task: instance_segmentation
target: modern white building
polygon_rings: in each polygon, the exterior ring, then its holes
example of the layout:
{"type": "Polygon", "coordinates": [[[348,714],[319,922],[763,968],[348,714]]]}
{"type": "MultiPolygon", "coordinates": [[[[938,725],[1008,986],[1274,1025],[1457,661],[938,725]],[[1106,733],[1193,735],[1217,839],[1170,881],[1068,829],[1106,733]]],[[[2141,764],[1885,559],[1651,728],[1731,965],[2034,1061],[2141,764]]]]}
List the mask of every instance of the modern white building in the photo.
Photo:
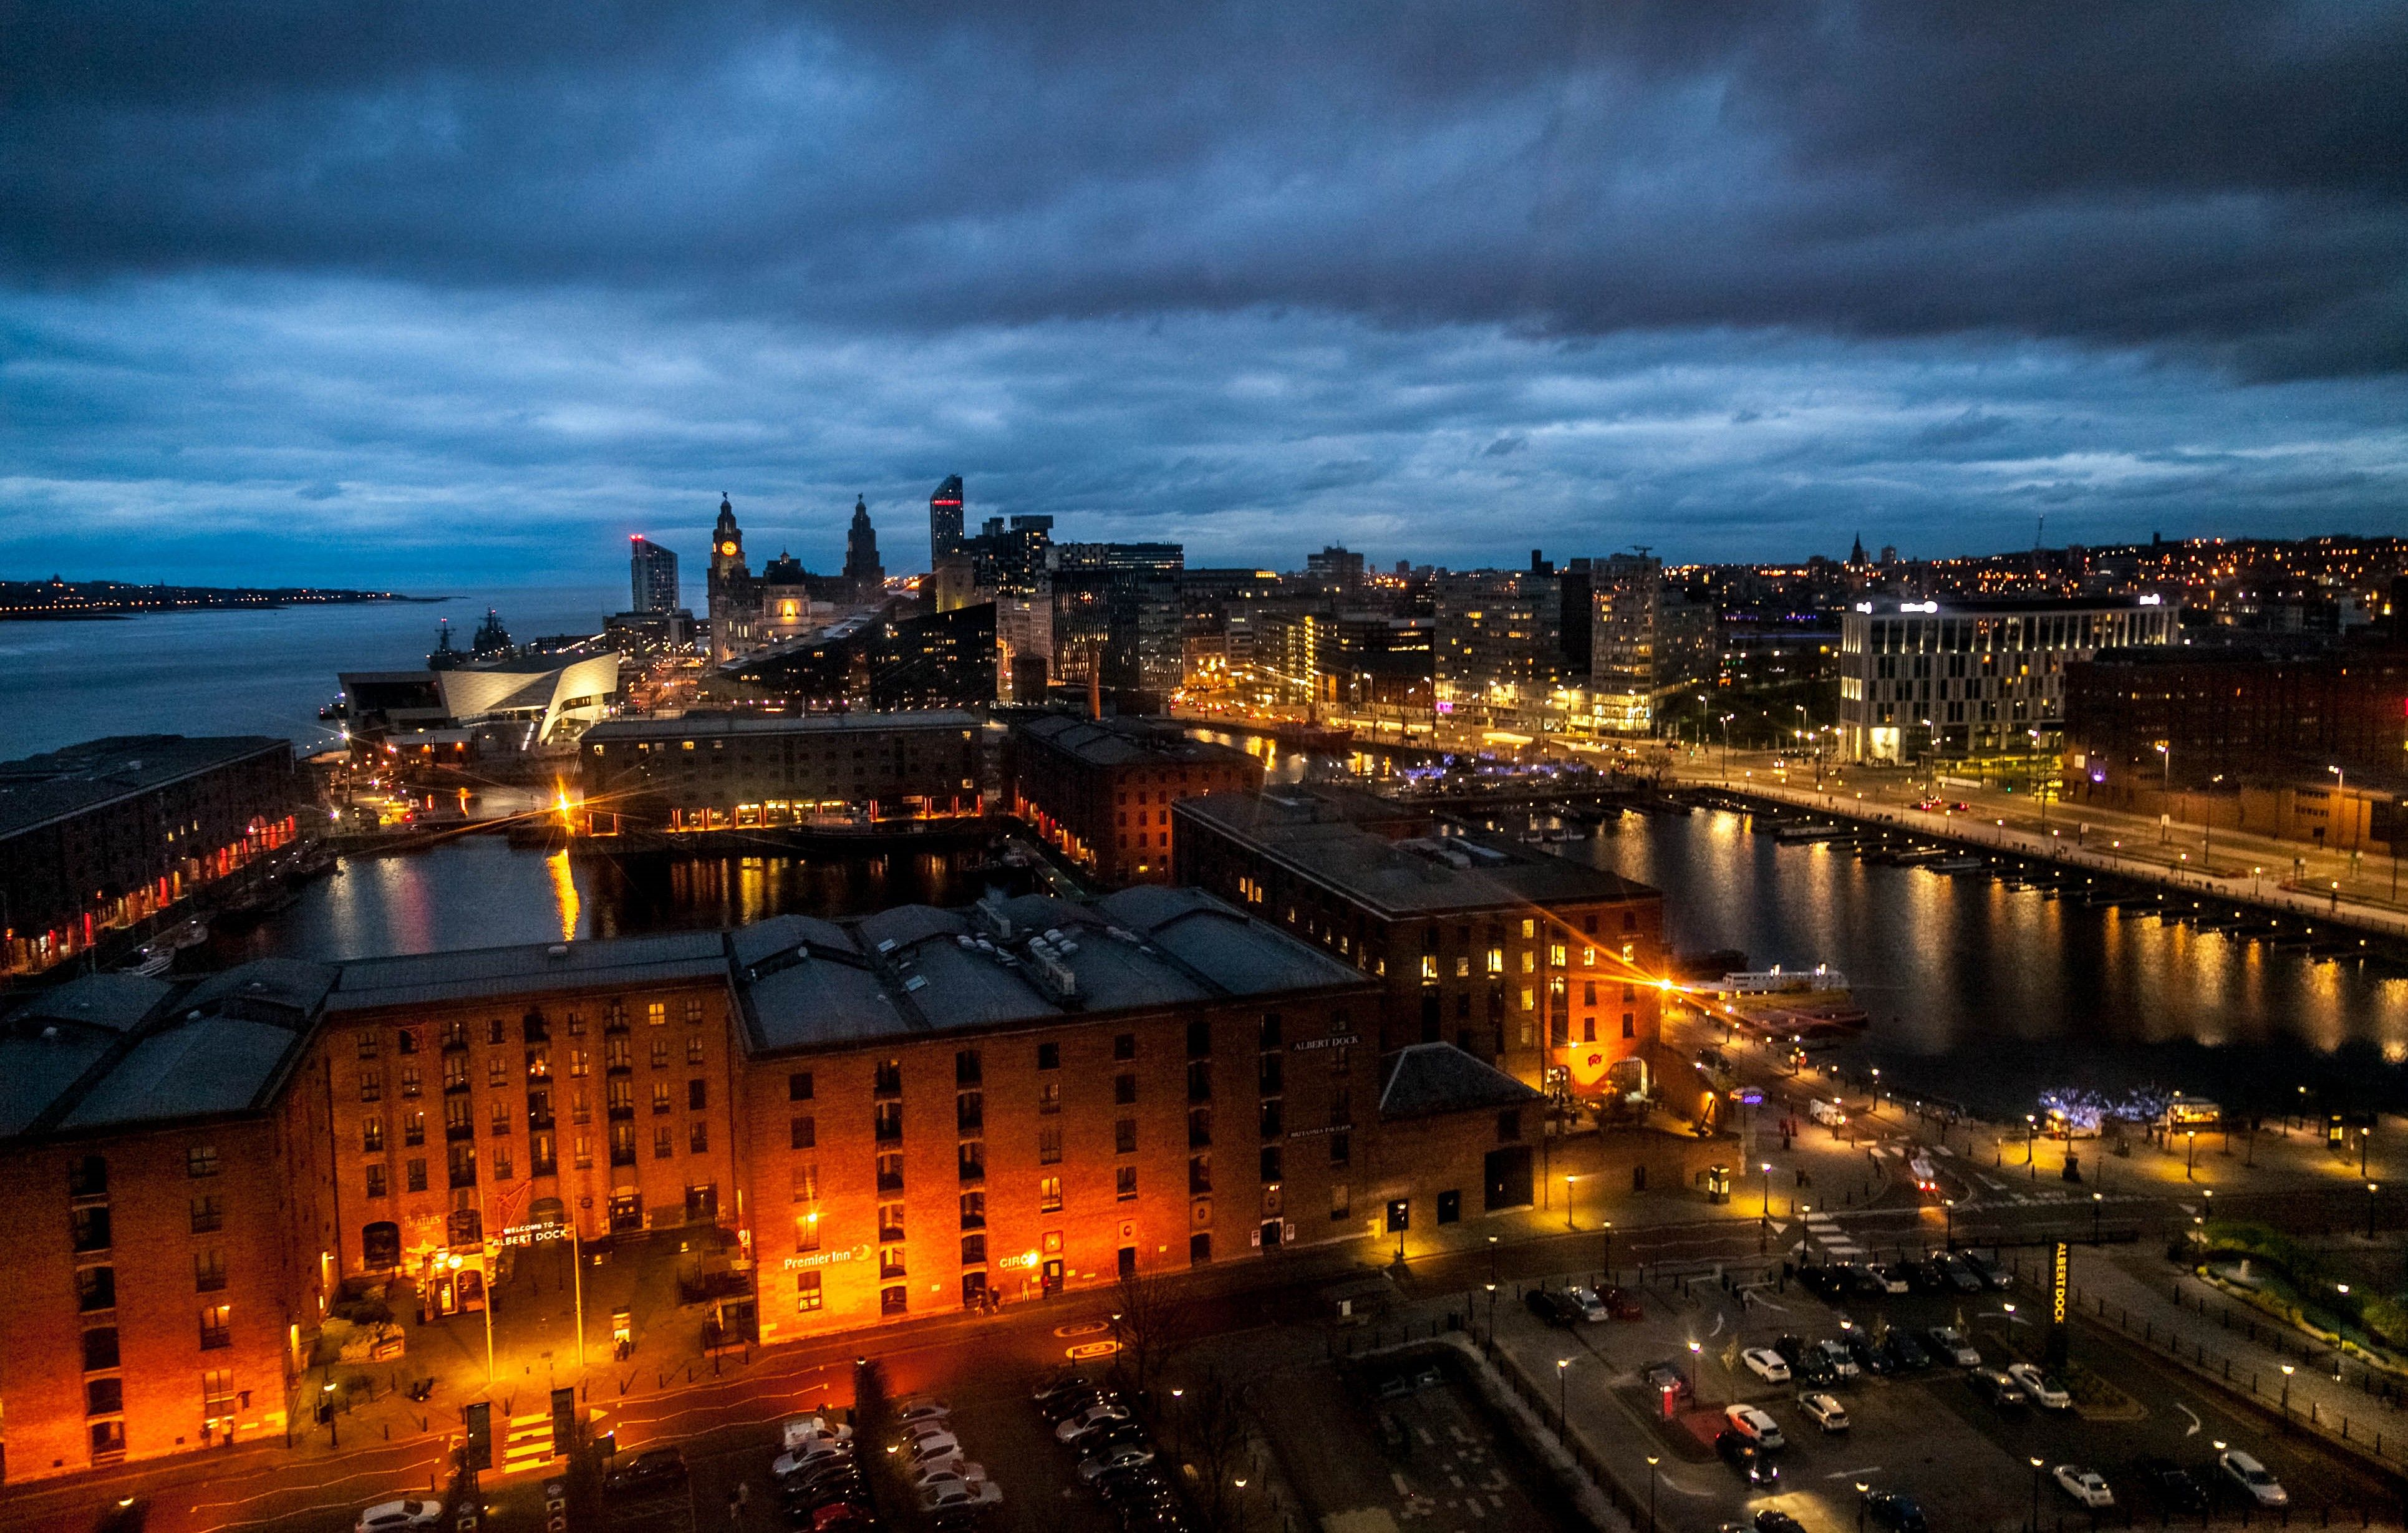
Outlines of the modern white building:
{"type": "Polygon", "coordinates": [[[2179,609],[2154,595],[2109,601],[1983,599],[1909,601],[1886,598],[1857,601],[1842,614],[1839,701],[1842,752],[1853,761],[1902,761],[1925,755],[1956,756],[2055,750],[2061,743],[2066,666],[2107,648],[2177,643],[2179,609]]]}

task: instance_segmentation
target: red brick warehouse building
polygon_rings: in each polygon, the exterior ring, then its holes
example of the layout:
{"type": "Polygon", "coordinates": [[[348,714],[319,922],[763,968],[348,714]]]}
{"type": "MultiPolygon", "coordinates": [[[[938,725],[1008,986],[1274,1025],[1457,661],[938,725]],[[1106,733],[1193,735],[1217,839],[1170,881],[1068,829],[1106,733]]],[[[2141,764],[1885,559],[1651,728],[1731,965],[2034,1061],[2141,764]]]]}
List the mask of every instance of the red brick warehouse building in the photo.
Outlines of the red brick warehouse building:
{"type": "Polygon", "coordinates": [[[768,1343],[1109,1282],[1316,1243],[1381,1237],[1392,1203],[1441,1222],[1529,1204],[1536,1093],[1445,1042],[1380,1055],[1378,983],[1357,968],[1204,893],[1140,887],[1090,905],[1026,895],[956,912],[911,906],[845,923],[792,916],[739,929],[324,964],[265,960],[185,985],[104,974],[64,987],[0,1024],[0,1224],[14,1257],[0,1306],[0,1453],[20,1478],[284,1434],[323,1318],[343,1279],[385,1281],[431,1320],[479,1307],[504,1245],[563,1225],[641,1262],[649,1238],[752,1258],[753,1289],[733,1322],[768,1343]]]}
{"type": "Polygon", "coordinates": [[[1467,833],[1426,813],[1356,791],[1291,784],[1253,795],[1214,795],[1177,805],[1176,880],[1217,894],[1358,968],[1380,985],[1383,1051],[1444,1039],[1525,1082],[1589,1097],[1646,1090],[1663,1066],[1660,1024],[1664,975],[1662,896],[1654,888],[1492,834],[1467,833]]]}
{"type": "Polygon", "coordinates": [[[1173,865],[1173,804],[1206,794],[1255,792],[1263,785],[1263,763],[1242,751],[1196,738],[1177,726],[1132,719],[1089,719],[1063,713],[1036,713],[1014,721],[1006,749],[1011,812],[1027,822],[1045,841],[1107,883],[1170,882],[1173,865]]]}

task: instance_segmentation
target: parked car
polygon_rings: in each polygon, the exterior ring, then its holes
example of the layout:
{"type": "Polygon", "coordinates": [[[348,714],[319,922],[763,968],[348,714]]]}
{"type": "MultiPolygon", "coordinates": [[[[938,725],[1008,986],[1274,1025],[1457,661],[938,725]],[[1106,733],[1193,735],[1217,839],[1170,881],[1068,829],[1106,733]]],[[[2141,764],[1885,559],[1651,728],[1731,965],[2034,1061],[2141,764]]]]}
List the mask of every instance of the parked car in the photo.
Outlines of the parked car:
{"type": "Polygon", "coordinates": [[[1870,1267],[1846,1263],[1847,1293],[1853,1297],[1871,1298],[1886,1297],[1887,1290],[1884,1279],[1870,1267]]]}
{"type": "Polygon", "coordinates": [[[853,1435],[851,1426],[829,1423],[824,1415],[811,1414],[789,1418],[781,1424],[781,1447],[790,1452],[815,1441],[849,1442],[853,1435]]]}
{"type": "Polygon", "coordinates": [[[1905,1328],[1893,1328],[1888,1332],[1884,1343],[1884,1351],[1892,1363],[1894,1372],[1915,1372],[1933,1366],[1934,1359],[1921,1342],[1905,1328]]]}
{"type": "Polygon", "coordinates": [[[1766,1383],[1778,1384],[1791,1382],[1792,1374],[1788,1366],[1778,1354],[1770,1349],[1758,1347],[1744,1350],[1741,1354],[1742,1360],[1749,1370],[1766,1383]]]}
{"type": "Polygon", "coordinates": [[[2274,1476],[2253,1455],[2239,1450],[2227,1450],[2217,1456],[2218,1467],[2257,1506],[2266,1508],[2284,1508],[2288,1504],[2287,1492],[2274,1476]]]}
{"type": "Polygon", "coordinates": [[[908,1426],[916,1423],[944,1420],[950,1416],[950,1406],[942,1399],[926,1396],[911,1396],[897,1401],[895,1407],[895,1415],[898,1423],[908,1426]]]}
{"type": "Polygon", "coordinates": [[[93,1526],[93,1533],[145,1533],[151,1501],[142,1497],[127,1494],[105,1504],[93,1526]]]}
{"type": "Polygon", "coordinates": [[[1611,1318],[1611,1312],[1600,1296],[1585,1286],[1572,1285],[1563,1290],[1563,1297],[1578,1309],[1580,1320],[1595,1323],[1606,1321],[1611,1318]]]}
{"type": "Polygon", "coordinates": [[[1847,1342],[1838,1339],[1824,1339],[1816,1343],[1814,1347],[1829,1368],[1832,1378],[1841,1381],[1854,1380],[1861,1375],[1861,1366],[1853,1354],[1847,1342]]]}
{"type": "Polygon", "coordinates": [[[1949,1253],[1935,1257],[1952,1287],[1961,1294],[1971,1294],[1983,1292],[1986,1286],[1985,1280],[1961,1257],[1949,1253]]]}
{"type": "Polygon", "coordinates": [[[2205,1487],[2189,1472],[2165,1458],[2152,1457],[2141,1461],[2136,1467],[2143,1481],[2166,1512],[2202,1514],[2208,1513],[2210,1503],[2205,1487]]]}
{"type": "Polygon", "coordinates": [[[2042,1409],[2054,1411],[2070,1410],[2072,1404],[2069,1391],[2036,1365],[2019,1362],[2010,1366],[2006,1371],[2032,1404],[2042,1409]]]}
{"type": "Polygon", "coordinates": [[[1873,1489],[1864,1494],[1862,1509],[1871,1526],[1890,1533],[1928,1533],[1928,1525],[1918,1504],[1908,1495],[1873,1489]]]}
{"type": "Polygon", "coordinates": [[[1936,1261],[1929,1258],[1902,1260],[1899,1265],[1903,1269],[1914,1292],[1925,1294],[1938,1294],[1949,1291],[1953,1285],[1945,1268],[1936,1261]]]}
{"type": "Polygon", "coordinates": [[[1136,1442],[1121,1442],[1111,1445],[1101,1452],[1084,1458],[1078,1467],[1077,1472],[1082,1483],[1091,1483],[1106,1473],[1151,1464],[1156,1456],[1153,1448],[1136,1442]]]}
{"type": "Polygon", "coordinates": [[[1785,1440],[1779,1426],[1768,1413],[1754,1405],[1733,1404],[1726,1408],[1726,1419],[1730,1427],[1770,1452],[1785,1446],[1785,1440]]]}
{"type": "Polygon", "coordinates": [[[2002,1414],[2016,1415],[2021,1413],[2026,1403],[2023,1394],[2013,1379],[2003,1371],[1992,1368],[1979,1368],[1969,1370],[1966,1378],[1974,1392],[2002,1414]]]}
{"type": "Polygon", "coordinates": [[[680,1451],[672,1446],[645,1450],[613,1468],[606,1477],[606,1488],[617,1492],[640,1494],[667,1489],[686,1483],[687,1469],[680,1451]]]}
{"type": "Polygon", "coordinates": [[[355,1523],[355,1533],[408,1533],[412,1530],[437,1528],[443,1521],[443,1507],[434,1500],[404,1498],[380,1503],[362,1511],[355,1523]]]}
{"type": "Polygon", "coordinates": [[[2012,1287],[2014,1280],[2013,1272],[1994,1258],[1969,1252],[1962,1254],[1962,1259],[1983,1281],[1991,1291],[2005,1291],[2012,1287]]]}
{"type": "Polygon", "coordinates": [[[2069,1463],[2055,1466],[2049,1473],[2061,1490],[2086,1508],[2095,1511],[2113,1507],[2114,1503],[2113,1493],[2102,1476],[2087,1467],[2069,1463]]]}
{"type": "Polygon", "coordinates": [[[1835,1297],[1841,1290],[1842,1280],[1833,1266],[1820,1261],[1806,1260],[1799,1263],[1794,1269],[1797,1281],[1809,1291],[1820,1297],[1835,1297]]]}
{"type": "Polygon", "coordinates": [[[1754,1533],[1806,1533],[1805,1526],[1789,1513],[1774,1509],[1767,1508],[1757,1512],[1753,1520],[1754,1533]]]}
{"type": "Polygon", "coordinates": [[[1810,1391],[1799,1396],[1799,1403],[1802,1411],[1827,1434],[1848,1431],[1851,1424],[1843,1407],[1836,1397],[1827,1392],[1810,1391]]]}
{"type": "Polygon", "coordinates": [[[901,1451],[907,1467],[917,1468],[938,1460],[964,1457],[964,1450],[958,1439],[949,1432],[940,1432],[919,1438],[901,1451]]]}
{"type": "Polygon", "coordinates": [[[1087,1434],[1111,1426],[1131,1420],[1131,1414],[1126,1407],[1116,1402],[1097,1403],[1058,1424],[1055,1428],[1057,1440],[1066,1443],[1075,1442],[1087,1434]]]}
{"type": "Polygon", "coordinates": [[[948,1481],[976,1482],[985,1480],[989,1476],[982,1464],[954,1459],[931,1462],[917,1468],[908,1477],[909,1483],[916,1491],[948,1481]]]}
{"type": "Polygon", "coordinates": [[[1562,1290],[1532,1289],[1526,1297],[1526,1305],[1533,1314],[1551,1325],[1570,1327],[1587,1318],[1582,1306],[1562,1290]]]}
{"type": "Polygon", "coordinates": [[[841,1441],[832,1439],[807,1440],[800,1447],[790,1449],[772,1462],[771,1472],[781,1478],[798,1473],[819,1463],[838,1459],[851,1459],[855,1453],[849,1440],[841,1441]]]}
{"type": "Polygon", "coordinates": [[[1885,1375],[1895,1370],[1897,1366],[1888,1353],[1872,1342],[1870,1337],[1859,1333],[1850,1333],[1844,1343],[1851,1359],[1862,1372],[1878,1376],[1885,1375]]]}
{"type": "Polygon", "coordinates": [[[1117,1399],[1117,1394],[1088,1382],[1054,1389],[1037,1401],[1039,1412],[1050,1425],[1054,1425],[1094,1405],[1117,1399]]]}
{"type": "Polygon", "coordinates": [[[1752,1440],[1734,1430],[1726,1429],[1716,1438],[1716,1448],[1723,1459],[1737,1470],[1751,1488],[1768,1491],[1779,1483],[1779,1469],[1769,1454],[1752,1440]]]}
{"type": "Polygon", "coordinates": [[[1000,1505],[1003,1499],[1002,1488],[990,1481],[976,1483],[959,1483],[939,1485],[921,1495],[920,1503],[924,1511],[938,1512],[960,1509],[983,1509],[1000,1505]]]}
{"type": "Polygon", "coordinates": [[[1941,1361],[1961,1368],[1975,1368],[1981,1366],[1982,1360],[1978,1352],[1956,1327],[1942,1325],[1930,1327],[1924,1333],[1934,1354],[1941,1361]]]}
{"type": "Polygon", "coordinates": [[[1913,1282],[1901,1263],[1873,1264],[1868,1269],[1880,1281],[1886,1295],[1900,1296],[1911,1292],[1913,1282]]]}
{"type": "Polygon", "coordinates": [[[1813,1384],[1829,1383],[1833,1377],[1828,1359],[1823,1356],[1818,1345],[1793,1335],[1784,1335],[1776,1340],[1773,1349],[1790,1368],[1793,1380],[1813,1384]]]}
{"type": "Polygon", "coordinates": [[[1640,1297],[1631,1291],[1616,1286],[1607,1286],[1599,1291],[1598,1295],[1612,1321],[1640,1322],[1645,1318],[1645,1311],[1640,1297]]]}
{"type": "Polygon", "coordinates": [[[1646,1363],[1641,1370],[1641,1378],[1648,1387],[1658,1392],[1670,1392],[1678,1399],[1685,1399],[1691,1397],[1692,1387],[1685,1368],[1678,1360],[1663,1359],[1646,1363]]]}

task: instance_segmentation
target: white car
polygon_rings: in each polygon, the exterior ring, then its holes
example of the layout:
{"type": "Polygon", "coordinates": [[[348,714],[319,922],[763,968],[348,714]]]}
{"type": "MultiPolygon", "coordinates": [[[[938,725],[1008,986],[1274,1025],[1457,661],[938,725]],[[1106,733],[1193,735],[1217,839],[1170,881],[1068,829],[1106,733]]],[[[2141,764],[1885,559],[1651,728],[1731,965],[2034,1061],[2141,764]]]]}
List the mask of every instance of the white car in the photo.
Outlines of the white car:
{"type": "Polygon", "coordinates": [[[790,1450],[774,1460],[771,1468],[773,1475],[783,1479],[834,1457],[851,1455],[853,1450],[850,1442],[829,1438],[808,1440],[800,1447],[790,1450]]]}
{"type": "Polygon", "coordinates": [[[1139,1443],[1122,1443],[1082,1459],[1076,1469],[1082,1483],[1092,1483],[1104,1475],[1125,1469],[1136,1469],[1154,1462],[1156,1456],[1154,1450],[1139,1443]]]}
{"type": "Polygon", "coordinates": [[[1611,1311],[1602,1299],[1594,1290],[1574,1284],[1564,1290],[1566,1297],[1578,1307],[1584,1321],[1594,1323],[1611,1320],[1611,1311]]]}
{"type": "Polygon", "coordinates": [[[2219,1468],[2259,1507],[2281,1508],[2288,1506],[2287,1492],[2254,1455],[2238,1450],[2231,1450],[2220,1454],[2217,1460],[2219,1468]]]}
{"type": "Polygon", "coordinates": [[[853,1427],[840,1424],[831,1425],[823,1415],[811,1414],[786,1419],[781,1425],[781,1446],[790,1452],[799,1449],[813,1441],[825,1440],[847,1442],[853,1438],[853,1427]]]}
{"type": "Polygon", "coordinates": [[[1785,1445],[1785,1440],[1779,1426],[1768,1413],[1756,1407],[1743,1404],[1734,1404],[1726,1409],[1726,1418],[1731,1428],[1765,1450],[1776,1450],[1785,1445]]]}
{"type": "Polygon", "coordinates": [[[2052,1477],[2064,1492],[2088,1509],[2095,1510],[2114,1507],[2114,1498],[2104,1479],[2096,1470],[2071,1464],[2059,1464],[2051,1470],[2052,1477]]]}
{"type": "Polygon", "coordinates": [[[945,1460],[959,1460],[964,1456],[962,1445],[950,1432],[939,1432],[918,1440],[903,1449],[904,1461],[909,1470],[915,1471],[931,1464],[945,1460]]]}
{"type": "Polygon", "coordinates": [[[897,1402],[894,1411],[896,1420],[906,1426],[924,1422],[942,1421],[950,1416],[950,1408],[946,1402],[937,1397],[924,1396],[910,1396],[897,1402]]]}
{"type": "Polygon", "coordinates": [[[2072,1408],[2070,1393],[2037,1366],[2029,1363],[2017,1363],[2009,1366],[2006,1371],[2034,1405],[2047,1411],[2064,1411],[2072,1408]]]}
{"type": "Polygon", "coordinates": [[[1843,1108],[1840,1102],[1816,1098],[1810,1101],[1809,1113],[1815,1123],[1828,1126],[1842,1126],[1846,1123],[1847,1117],[1843,1108]]]}
{"type": "Polygon", "coordinates": [[[1799,1398],[1799,1407],[1808,1417],[1815,1422],[1826,1434],[1844,1432],[1850,1429],[1850,1421],[1843,1407],[1838,1398],[1829,1393],[1817,1391],[1801,1394],[1799,1398]]]}
{"type": "Polygon", "coordinates": [[[1791,1371],[1787,1364],[1777,1352],[1768,1348],[1751,1348],[1741,1353],[1742,1360],[1749,1370],[1766,1383],[1777,1384],[1790,1383],[1791,1371]]]}
{"type": "Polygon", "coordinates": [[[942,1484],[922,1494],[920,1500],[923,1509],[931,1512],[988,1508],[1001,1504],[1003,1497],[1002,1488],[990,1481],[973,1483],[960,1483],[942,1484]]]}
{"type": "Polygon", "coordinates": [[[1894,1296],[1905,1295],[1911,1291],[1911,1283],[1896,1264],[1878,1264],[1870,1266],[1866,1268],[1881,1283],[1885,1294],[1894,1296]]]}
{"type": "Polygon", "coordinates": [[[442,1524],[443,1509],[439,1502],[423,1499],[396,1499],[368,1507],[359,1514],[355,1524],[355,1533],[406,1533],[409,1530],[437,1528],[442,1524]]]}
{"type": "Polygon", "coordinates": [[[984,1482],[988,1477],[983,1466],[973,1462],[966,1462],[956,1457],[931,1461],[915,1469],[909,1476],[909,1482],[915,1492],[924,1492],[939,1484],[956,1482],[973,1483],[984,1482]]]}
{"type": "Polygon", "coordinates": [[[1056,1428],[1057,1439],[1064,1443],[1074,1442],[1087,1433],[1130,1420],[1130,1412],[1125,1406],[1111,1402],[1103,1402],[1090,1407],[1065,1420],[1056,1428]]]}
{"type": "Polygon", "coordinates": [[[1815,1349],[1830,1368],[1835,1377],[1844,1380],[1855,1380],[1861,1376],[1861,1368],[1849,1353],[1845,1344],[1837,1339],[1826,1339],[1815,1344],[1815,1349]]]}

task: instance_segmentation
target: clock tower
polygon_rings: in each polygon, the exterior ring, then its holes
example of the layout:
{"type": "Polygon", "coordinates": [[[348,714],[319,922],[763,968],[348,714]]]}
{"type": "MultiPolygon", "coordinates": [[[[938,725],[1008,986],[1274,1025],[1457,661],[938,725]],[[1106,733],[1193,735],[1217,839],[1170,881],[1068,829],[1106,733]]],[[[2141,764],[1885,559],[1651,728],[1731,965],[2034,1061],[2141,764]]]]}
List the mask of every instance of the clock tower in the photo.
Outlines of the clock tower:
{"type": "Polygon", "coordinates": [[[753,582],[742,552],[741,533],[728,498],[724,494],[713,532],[707,587],[712,658],[721,662],[750,650],[755,623],[753,582]]]}

